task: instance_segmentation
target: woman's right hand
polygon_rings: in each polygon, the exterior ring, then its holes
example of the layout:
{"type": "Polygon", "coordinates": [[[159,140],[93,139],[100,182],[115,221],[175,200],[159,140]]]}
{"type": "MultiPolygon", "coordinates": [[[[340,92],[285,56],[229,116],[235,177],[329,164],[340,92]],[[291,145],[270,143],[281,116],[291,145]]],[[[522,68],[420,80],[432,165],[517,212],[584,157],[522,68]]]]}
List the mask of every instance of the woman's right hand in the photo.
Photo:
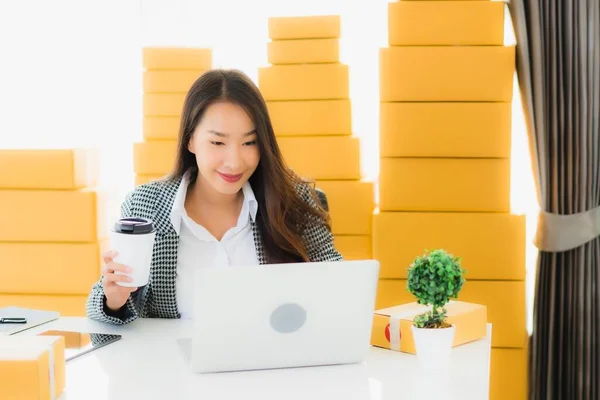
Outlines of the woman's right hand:
{"type": "Polygon", "coordinates": [[[106,299],[106,304],[109,309],[116,312],[124,306],[128,299],[131,293],[138,289],[135,287],[129,287],[118,285],[117,282],[131,282],[131,278],[125,275],[119,275],[114,272],[131,273],[131,268],[114,262],[112,261],[117,254],[113,251],[107,251],[102,257],[105,264],[102,271],[103,279],[103,288],[106,299]]]}

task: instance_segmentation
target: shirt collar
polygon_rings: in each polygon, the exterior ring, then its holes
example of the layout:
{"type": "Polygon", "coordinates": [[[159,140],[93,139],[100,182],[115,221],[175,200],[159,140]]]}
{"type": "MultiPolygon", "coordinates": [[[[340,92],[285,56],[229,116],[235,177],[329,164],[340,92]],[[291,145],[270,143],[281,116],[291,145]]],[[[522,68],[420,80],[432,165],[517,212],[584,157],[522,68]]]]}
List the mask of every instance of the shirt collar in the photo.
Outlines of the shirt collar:
{"type": "MultiPolygon", "coordinates": [[[[170,215],[171,224],[179,236],[182,220],[182,214],[185,210],[185,198],[190,181],[189,172],[186,172],[182,178],[177,191],[173,204],[170,215]]],[[[238,220],[238,224],[248,216],[255,222],[258,209],[258,202],[251,186],[249,182],[246,182],[241,189],[244,196],[243,204],[239,219],[238,220]]]]}

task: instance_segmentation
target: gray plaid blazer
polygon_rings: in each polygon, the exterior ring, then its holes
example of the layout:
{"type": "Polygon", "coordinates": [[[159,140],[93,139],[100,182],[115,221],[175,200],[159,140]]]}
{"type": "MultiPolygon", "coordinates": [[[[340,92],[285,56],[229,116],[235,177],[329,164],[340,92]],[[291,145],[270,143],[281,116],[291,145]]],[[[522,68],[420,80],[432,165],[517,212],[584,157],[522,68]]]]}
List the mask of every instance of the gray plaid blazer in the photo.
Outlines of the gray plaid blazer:
{"type": "MultiPolygon", "coordinates": [[[[98,321],[116,324],[126,324],[140,317],[155,318],[181,318],[177,308],[176,291],[176,279],[179,237],[170,222],[170,213],[181,179],[175,179],[151,182],[139,186],[128,195],[121,206],[121,217],[135,217],[148,218],[154,222],[157,230],[152,259],[149,283],[133,292],[124,307],[117,313],[111,312],[106,306],[102,283],[102,278],[93,285],[86,304],[87,317],[98,321]]],[[[342,256],[334,247],[332,233],[325,227],[318,225],[312,225],[303,234],[311,262],[342,260],[342,256]]],[[[261,236],[255,222],[251,221],[259,264],[266,264],[267,260],[264,251],[261,236]]],[[[317,206],[308,184],[298,186],[298,191],[309,204],[317,206]]]]}

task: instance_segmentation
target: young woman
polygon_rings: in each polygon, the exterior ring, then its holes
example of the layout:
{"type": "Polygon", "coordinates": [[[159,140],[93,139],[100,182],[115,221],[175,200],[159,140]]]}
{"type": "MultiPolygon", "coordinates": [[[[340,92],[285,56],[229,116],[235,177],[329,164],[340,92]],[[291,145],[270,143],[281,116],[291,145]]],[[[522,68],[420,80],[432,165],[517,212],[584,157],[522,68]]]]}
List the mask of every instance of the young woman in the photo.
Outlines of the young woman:
{"type": "Polygon", "coordinates": [[[126,276],[115,272],[128,272],[128,266],[113,263],[114,252],[103,254],[105,266],[100,280],[93,287],[87,302],[87,315],[93,319],[116,324],[128,323],[139,317],[170,318],[190,318],[192,314],[194,272],[197,268],[298,262],[335,261],[343,259],[334,246],[328,216],[321,206],[313,189],[285,165],[272,128],[265,102],[258,89],[247,76],[235,70],[211,70],[200,77],[188,92],[182,112],[175,169],[167,178],[139,186],[127,196],[121,207],[122,216],[148,218],[155,224],[157,231],[153,252],[149,284],[140,288],[121,287],[117,282],[129,280],[126,276]]]}

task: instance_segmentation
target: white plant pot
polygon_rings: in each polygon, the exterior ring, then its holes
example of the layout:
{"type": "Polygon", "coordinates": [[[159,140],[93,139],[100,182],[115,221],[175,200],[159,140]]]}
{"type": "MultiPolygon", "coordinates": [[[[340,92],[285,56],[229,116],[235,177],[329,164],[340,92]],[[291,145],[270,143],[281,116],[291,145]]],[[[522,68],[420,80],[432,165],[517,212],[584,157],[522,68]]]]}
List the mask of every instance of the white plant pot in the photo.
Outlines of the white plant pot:
{"type": "Polygon", "coordinates": [[[418,358],[422,365],[429,367],[433,367],[437,366],[444,367],[449,361],[455,334],[455,326],[452,324],[450,328],[436,329],[417,328],[411,325],[416,352],[418,358]]]}

